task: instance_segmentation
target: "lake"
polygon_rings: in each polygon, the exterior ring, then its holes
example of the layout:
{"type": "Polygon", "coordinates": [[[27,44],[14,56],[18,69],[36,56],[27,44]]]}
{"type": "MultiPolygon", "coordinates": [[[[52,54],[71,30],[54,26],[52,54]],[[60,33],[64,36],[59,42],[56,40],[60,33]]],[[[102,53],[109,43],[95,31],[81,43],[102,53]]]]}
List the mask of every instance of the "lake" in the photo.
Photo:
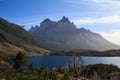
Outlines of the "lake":
{"type": "MultiPolygon", "coordinates": [[[[27,58],[28,64],[33,64],[33,67],[47,67],[51,69],[54,67],[59,68],[59,67],[63,67],[68,63],[70,63],[71,65],[73,57],[71,56],[31,56],[33,57],[29,57],[27,58]]],[[[94,64],[100,63],[109,64],[113,64],[118,66],[119,68],[120,66],[120,57],[84,57],[83,55],[82,59],[83,61],[83,65],[94,64]]]]}

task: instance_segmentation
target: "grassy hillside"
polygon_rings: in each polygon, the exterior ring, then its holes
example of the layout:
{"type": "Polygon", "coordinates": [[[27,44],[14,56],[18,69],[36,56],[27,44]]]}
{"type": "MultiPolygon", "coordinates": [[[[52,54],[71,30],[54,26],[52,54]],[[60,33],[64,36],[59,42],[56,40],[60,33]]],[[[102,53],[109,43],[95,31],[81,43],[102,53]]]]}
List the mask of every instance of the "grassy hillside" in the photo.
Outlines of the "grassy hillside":
{"type": "Polygon", "coordinates": [[[25,30],[20,26],[9,22],[1,18],[0,19],[0,29],[12,35],[13,36],[14,36],[25,41],[29,43],[34,44],[39,46],[38,41],[25,30]]]}
{"type": "Polygon", "coordinates": [[[34,37],[30,34],[24,29],[20,26],[9,22],[1,18],[0,19],[0,52],[2,53],[13,54],[17,52],[18,51],[22,51],[20,50],[24,51],[29,55],[35,55],[39,54],[43,55],[43,53],[45,54],[50,52],[50,51],[40,48],[40,44],[41,45],[43,44],[41,43],[34,37]]]}

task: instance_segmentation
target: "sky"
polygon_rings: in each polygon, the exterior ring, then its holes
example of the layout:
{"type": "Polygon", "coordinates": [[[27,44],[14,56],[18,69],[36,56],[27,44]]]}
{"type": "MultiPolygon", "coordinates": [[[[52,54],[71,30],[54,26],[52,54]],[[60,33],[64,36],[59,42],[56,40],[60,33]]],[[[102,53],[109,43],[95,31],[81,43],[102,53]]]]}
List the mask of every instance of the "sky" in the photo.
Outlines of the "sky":
{"type": "Polygon", "coordinates": [[[39,25],[41,21],[42,21],[46,18],[49,18],[54,21],[58,21],[59,20],[64,16],[68,17],[70,21],[74,22],[78,29],[79,28],[83,27],[92,31],[100,34],[106,39],[116,44],[119,44],[120,46],[120,0],[0,0],[0,17],[1,17],[11,22],[21,25],[25,25],[27,30],[30,29],[31,25],[39,25]]]}

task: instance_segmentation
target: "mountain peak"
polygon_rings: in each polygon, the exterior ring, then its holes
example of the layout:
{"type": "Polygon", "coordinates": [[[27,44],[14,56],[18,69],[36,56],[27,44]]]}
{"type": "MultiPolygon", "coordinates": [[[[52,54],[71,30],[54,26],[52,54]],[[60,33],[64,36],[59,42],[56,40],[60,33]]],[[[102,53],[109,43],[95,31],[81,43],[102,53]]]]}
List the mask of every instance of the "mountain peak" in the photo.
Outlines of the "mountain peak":
{"type": "Polygon", "coordinates": [[[68,18],[64,16],[63,17],[60,21],[61,22],[70,22],[68,18]]]}
{"type": "Polygon", "coordinates": [[[82,31],[92,32],[88,29],[86,29],[82,27],[79,29],[82,31]]]}
{"type": "Polygon", "coordinates": [[[86,29],[82,27],[82,28],[79,29],[81,30],[86,30],[86,29]]]}
{"type": "Polygon", "coordinates": [[[50,22],[52,21],[48,18],[43,21],[44,22],[50,22]]]}
{"type": "MultiPolygon", "coordinates": [[[[112,49],[119,49],[120,47],[106,40],[100,35],[89,30],[82,27],[80,29],[76,28],[76,27],[72,22],[71,23],[67,17],[63,16],[63,18],[61,20],[57,21],[54,22],[54,21],[43,23],[42,22],[39,28],[41,29],[36,29],[32,32],[31,32],[33,35],[38,37],[47,48],[54,51],[54,50],[57,51],[63,51],[80,50],[97,50],[102,51],[112,49]]],[[[48,21],[50,20],[46,20],[44,21],[48,21]]]]}

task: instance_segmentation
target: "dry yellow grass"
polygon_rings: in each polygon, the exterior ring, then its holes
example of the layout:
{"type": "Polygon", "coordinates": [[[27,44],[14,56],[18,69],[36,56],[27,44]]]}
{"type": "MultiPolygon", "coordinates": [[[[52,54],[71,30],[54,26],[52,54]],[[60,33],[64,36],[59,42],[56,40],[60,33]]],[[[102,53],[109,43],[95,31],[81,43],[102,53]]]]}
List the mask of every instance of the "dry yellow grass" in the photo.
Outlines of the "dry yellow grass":
{"type": "Polygon", "coordinates": [[[22,44],[19,46],[13,45],[9,43],[5,42],[2,42],[1,46],[0,47],[0,53],[11,55],[15,55],[18,53],[16,52],[23,51],[25,52],[27,56],[38,56],[47,55],[52,52],[49,51],[33,45],[24,44],[22,44]]]}

